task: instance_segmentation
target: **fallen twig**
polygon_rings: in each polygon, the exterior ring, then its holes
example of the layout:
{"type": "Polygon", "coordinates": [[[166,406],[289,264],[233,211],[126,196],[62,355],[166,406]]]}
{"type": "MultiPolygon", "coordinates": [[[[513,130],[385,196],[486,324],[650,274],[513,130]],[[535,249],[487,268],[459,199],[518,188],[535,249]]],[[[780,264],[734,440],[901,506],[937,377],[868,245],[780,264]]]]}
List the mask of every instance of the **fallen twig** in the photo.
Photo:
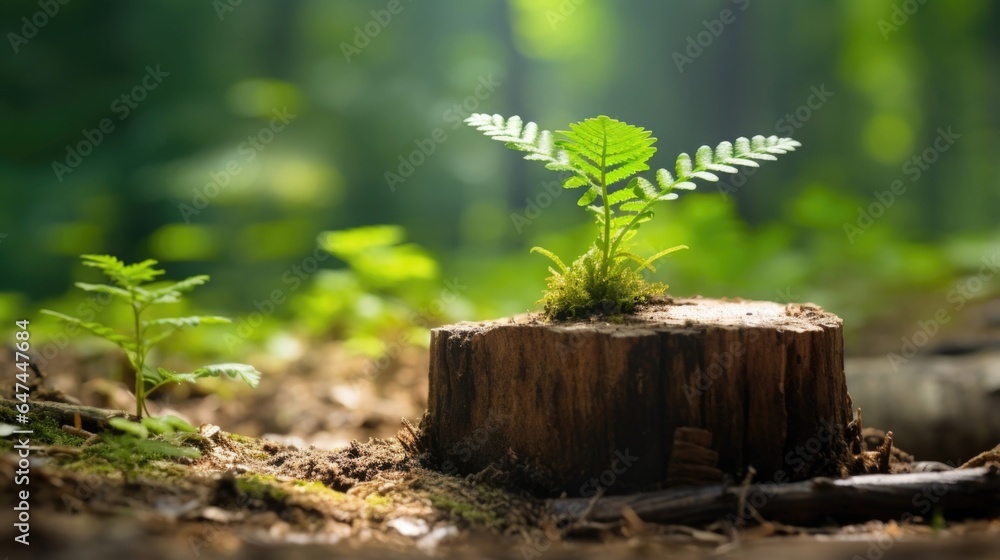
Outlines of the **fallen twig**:
{"type": "Polygon", "coordinates": [[[550,501],[554,513],[595,522],[610,522],[623,520],[625,507],[630,508],[642,521],[664,523],[699,524],[725,519],[736,520],[739,525],[758,516],[747,516],[739,509],[741,504],[752,505],[761,517],[780,523],[810,525],[833,519],[848,521],[921,517],[928,519],[937,507],[946,515],[981,517],[996,515],[1000,509],[1000,468],[988,467],[942,472],[855,476],[838,480],[820,479],[788,484],[762,484],[689,488],[601,498],[597,500],[578,498],[550,501]]]}

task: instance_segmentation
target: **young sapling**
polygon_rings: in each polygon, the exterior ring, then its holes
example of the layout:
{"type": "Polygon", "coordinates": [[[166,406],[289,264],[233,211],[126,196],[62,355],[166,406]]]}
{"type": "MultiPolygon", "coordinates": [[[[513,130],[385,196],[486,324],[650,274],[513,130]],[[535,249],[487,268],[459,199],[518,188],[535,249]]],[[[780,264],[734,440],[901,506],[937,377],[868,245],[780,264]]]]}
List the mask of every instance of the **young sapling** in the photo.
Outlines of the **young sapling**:
{"type": "Polygon", "coordinates": [[[153,347],[181,329],[206,324],[221,324],[231,322],[228,318],[216,316],[196,316],[143,319],[143,315],[153,306],[180,302],[184,294],[209,281],[208,275],[199,275],[165,285],[160,285],[153,282],[165,272],[155,268],[157,261],[151,259],[138,263],[127,265],[113,256],[103,255],[82,255],[83,265],[98,269],[112,281],[106,284],[75,283],[76,287],[88,292],[104,293],[130,306],[132,319],[129,332],[123,334],[108,326],[49,310],[42,310],[42,313],[55,317],[67,324],[74,325],[114,344],[123,351],[135,373],[136,416],[141,418],[146,410],[146,399],[159,388],[171,382],[186,382],[193,383],[202,378],[224,376],[242,380],[253,389],[258,386],[261,374],[252,365],[233,363],[208,365],[188,373],[175,372],[162,367],[152,367],[148,362],[149,353],[153,347]]]}
{"type": "Polygon", "coordinates": [[[630,313],[641,303],[666,290],[666,285],[649,283],[640,275],[643,268],[654,272],[653,263],[670,253],[688,247],[680,245],[663,250],[649,257],[635,255],[628,248],[640,225],[653,218],[653,207],[659,202],[677,198],[677,191],[695,189],[693,180],[718,181],[717,173],[738,173],[736,166],[758,167],[757,160],[771,160],[800,146],[799,142],[788,138],[756,136],[721,143],[714,149],[704,145],[696,151],[693,160],[686,152],[677,156],[674,173],[662,168],[655,172],[655,183],[637,175],[649,169],[647,162],[656,152],[655,140],[649,131],[605,116],[600,116],[569,125],[569,130],[553,133],[515,116],[506,119],[501,116],[476,113],[466,119],[467,124],[514,150],[526,152],[525,159],[543,162],[547,169],[567,173],[561,185],[568,189],[585,189],[576,203],[594,216],[598,231],[596,241],[590,249],[568,265],[554,253],[541,247],[530,249],[551,259],[557,268],[549,267],[548,289],[542,300],[545,313],[550,319],[570,319],[597,313],[611,314],[630,313]]]}

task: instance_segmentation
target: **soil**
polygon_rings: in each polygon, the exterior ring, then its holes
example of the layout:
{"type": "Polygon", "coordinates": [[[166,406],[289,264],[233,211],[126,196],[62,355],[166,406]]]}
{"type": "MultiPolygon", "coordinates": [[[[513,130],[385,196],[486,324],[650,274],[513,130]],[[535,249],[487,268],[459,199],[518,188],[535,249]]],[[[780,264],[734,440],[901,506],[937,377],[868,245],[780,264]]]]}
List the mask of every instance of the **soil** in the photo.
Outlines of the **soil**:
{"type": "MultiPolygon", "coordinates": [[[[714,556],[745,559],[809,558],[995,558],[1000,550],[1000,519],[915,518],[904,523],[890,520],[843,526],[793,527],[765,520],[735,530],[721,523],[693,526],[659,525],[632,519],[606,524],[569,523],[554,516],[546,502],[517,489],[516,479],[492,467],[464,477],[429,469],[415,426],[426,408],[427,353],[418,347],[401,350],[373,379],[368,361],[349,354],[337,343],[317,344],[284,362],[267,355],[240,357],[266,373],[257,392],[233,385],[182,387],[160,394],[151,404],[155,414],[179,414],[201,428],[187,443],[201,449],[199,459],[131,455],[127,461],[115,460],[101,445],[62,431],[58,423],[33,417],[30,499],[30,546],[3,545],[7,557],[85,560],[103,558],[365,558],[442,556],[460,558],[628,558],[662,554],[680,558],[714,556]]],[[[33,396],[122,410],[133,408],[119,356],[100,348],[92,351],[65,351],[43,367],[43,381],[33,386],[33,396]]],[[[0,510],[13,512],[17,460],[8,437],[0,455],[0,510]]],[[[11,544],[18,531],[10,521],[0,524],[0,539],[11,544]]],[[[872,449],[886,434],[866,429],[866,449],[872,449]]],[[[0,355],[0,375],[11,380],[10,364],[0,355]]],[[[893,465],[914,465],[895,448],[893,465]]],[[[976,459],[984,464],[1000,459],[996,450],[976,459]]],[[[0,421],[10,423],[10,409],[0,421]]]]}

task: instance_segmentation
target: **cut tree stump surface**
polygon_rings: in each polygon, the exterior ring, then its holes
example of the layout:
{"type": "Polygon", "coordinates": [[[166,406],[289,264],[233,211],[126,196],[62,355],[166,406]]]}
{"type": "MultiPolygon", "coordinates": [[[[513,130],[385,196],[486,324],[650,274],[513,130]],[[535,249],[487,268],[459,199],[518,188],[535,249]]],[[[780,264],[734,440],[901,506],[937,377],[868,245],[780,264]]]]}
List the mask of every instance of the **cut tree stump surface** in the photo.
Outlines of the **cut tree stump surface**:
{"type": "Polygon", "coordinates": [[[650,304],[619,322],[589,321],[546,323],[535,313],[496,321],[450,325],[432,330],[429,397],[426,436],[430,451],[446,469],[472,474],[492,464],[526,465],[546,491],[586,496],[602,492],[614,494],[664,487],[676,428],[700,428],[711,433],[711,449],[717,452],[720,471],[739,477],[752,465],[762,480],[798,480],[820,474],[842,475],[847,452],[843,433],[852,415],[843,369],[842,321],[814,305],[696,298],[666,300],[650,304]]]}

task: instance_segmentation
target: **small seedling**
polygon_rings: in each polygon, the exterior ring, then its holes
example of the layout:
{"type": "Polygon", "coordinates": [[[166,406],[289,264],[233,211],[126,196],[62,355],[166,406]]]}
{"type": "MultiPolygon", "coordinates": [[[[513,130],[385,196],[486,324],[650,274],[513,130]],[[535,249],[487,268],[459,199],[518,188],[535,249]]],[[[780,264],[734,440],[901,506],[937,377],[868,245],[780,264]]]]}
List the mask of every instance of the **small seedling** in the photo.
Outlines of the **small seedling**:
{"type": "Polygon", "coordinates": [[[83,264],[100,270],[111,280],[111,284],[93,284],[77,282],[76,286],[85,291],[107,294],[128,304],[132,311],[131,333],[122,334],[112,328],[96,322],[91,322],[50,310],[42,310],[42,313],[52,316],[68,324],[77,326],[116,345],[122,349],[135,372],[136,416],[141,418],[146,410],[145,402],[149,395],[167,383],[194,382],[202,378],[225,376],[235,379],[241,379],[251,387],[256,388],[262,375],[254,367],[246,364],[228,363],[205,366],[188,373],[180,373],[160,367],[152,368],[147,361],[150,349],[181,329],[206,324],[221,324],[230,322],[229,318],[214,316],[193,316],[142,320],[143,314],[153,306],[180,302],[184,294],[209,281],[208,275],[200,275],[163,286],[153,283],[165,271],[154,268],[158,261],[153,260],[127,265],[113,256],[101,255],[82,255],[83,264]]]}
{"type": "Polygon", "coordinates": [[[146,417],[137,422],[121,417],[112,418],[107,422],[120,433],[107,431],[101,434],[102,442],[121,452],[140,452],[171,457],[200,458],[200,450],[184,444],[199,439],[198,430],[182,419],[171,415],[162,417],[146,417]]]}
{"type": "Polygon", "coordinates": [[[569,130],[554,134],[516,116],[505,119],[501,116],[476,113],[466,119],[467,123],[492,139],[504,142],[508,148],[527,153],[525,159],[543,162],[547,169],[567,173],[561,185],[568,189],[584,188],[584,193],[576,202],[594,216],[598,229],[597,239],[592,247],[568,266],[557,255],[539,246],[531,249],[550,258],[558,268],[549,267],[548,290],[542,300],[546,315],[551,319],[565,319],[598,313],[615,314],[633,312],[637,305],[666,290],[667,285],[647,283],[640,274],[644,268],[654,272],[653,263],[670,253],[688,247],[680,245],[663,250],[649,257],[641,257],[626,249],[641,224],[651,220],[655,203],[677,198],[676,190],[695,189],[694,179],[718,181],[717,173],[738,173],[736,166],[758,167],[757,160],[771,160],[800,146],[798,142],[789,138],[754,136],[751,140],[741,136],[734,143],[722,142],[714,150],[705,145],[698,149],[693,159],[684,152],[676,159],[675,174],[661,168],[655,172],[655,183],[636,175],[649,169],[647,162],[655,153],[655,140],[649,131],[605,116],[600,116],[569,125],[569,130]],[[623,182],[625,187],[611,188],[623,182]]]}

